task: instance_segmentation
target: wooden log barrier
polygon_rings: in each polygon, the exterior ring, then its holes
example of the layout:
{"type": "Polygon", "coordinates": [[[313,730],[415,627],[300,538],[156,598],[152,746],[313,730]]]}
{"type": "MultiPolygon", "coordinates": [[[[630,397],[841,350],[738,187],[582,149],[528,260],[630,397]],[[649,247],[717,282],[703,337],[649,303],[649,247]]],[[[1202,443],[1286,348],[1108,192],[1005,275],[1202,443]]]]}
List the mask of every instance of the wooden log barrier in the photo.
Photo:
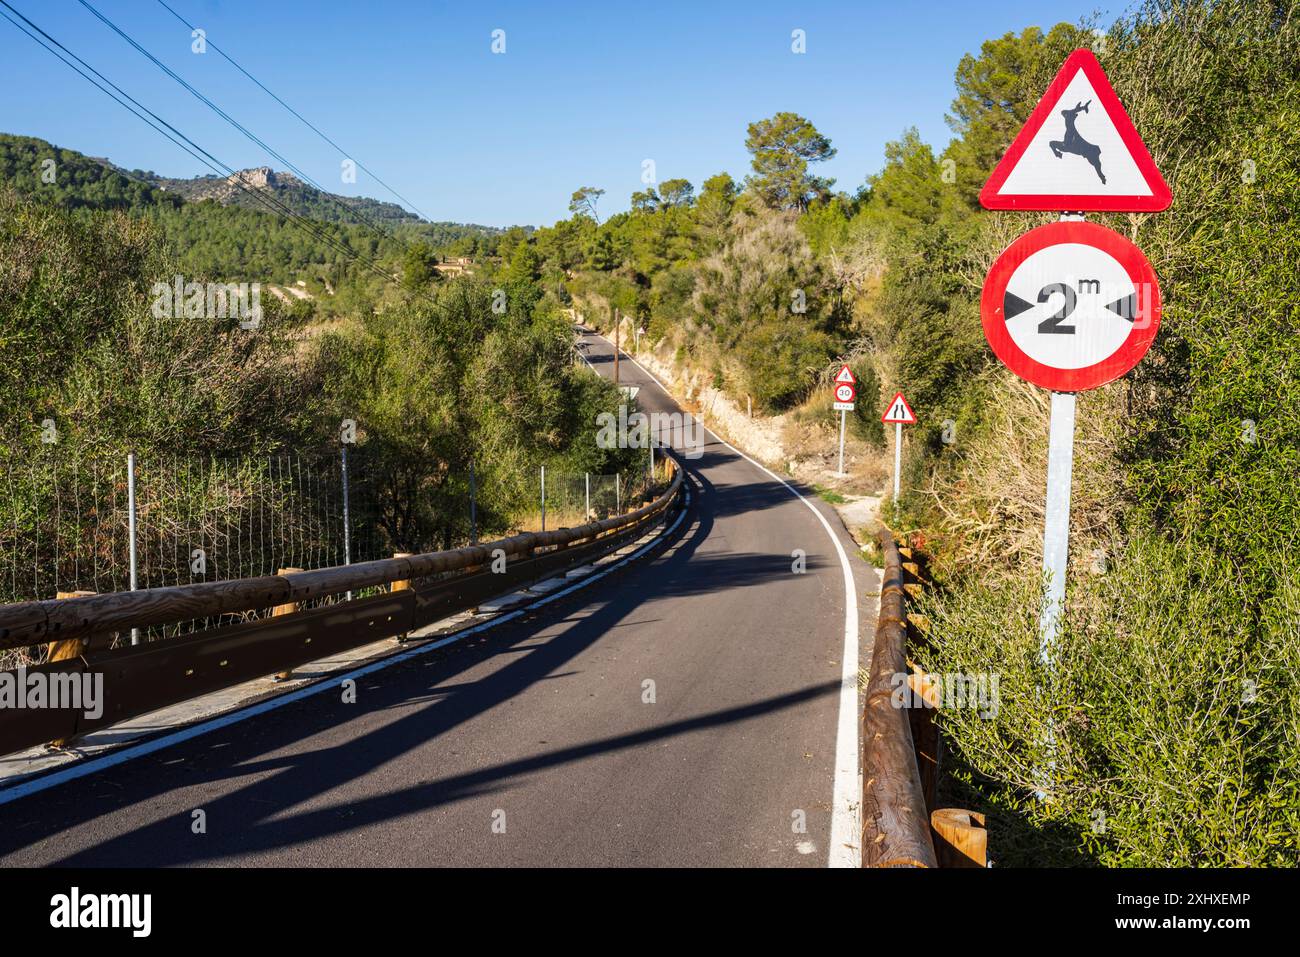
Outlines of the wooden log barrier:
{"type": "Polygon", "coordinates": [[[988,867],[987,850],[987,831],[985,827],[985,816],[981,813],[952,808],[936,809],[931,816],[934,846],[940,867],[983,868],[988,867]]]}

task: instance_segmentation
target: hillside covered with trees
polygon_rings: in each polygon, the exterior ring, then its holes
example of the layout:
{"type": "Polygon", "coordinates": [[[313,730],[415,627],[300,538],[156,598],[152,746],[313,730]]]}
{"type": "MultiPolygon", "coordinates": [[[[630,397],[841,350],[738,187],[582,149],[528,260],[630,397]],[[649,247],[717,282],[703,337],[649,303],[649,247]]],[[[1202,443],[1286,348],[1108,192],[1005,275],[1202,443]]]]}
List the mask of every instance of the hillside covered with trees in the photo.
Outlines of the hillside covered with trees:
{"type": "Polygon", "coordinates": [[[166,178],[151,171],[127,171],[101,160],[30,137],[0,134],[0,186],[35,202],[74,211],[118,210],[153,220],[172,261],[181,273],[224,281],[255,281],[288,284],[306,280],[317,294],[329,287],[347,294],[337,307],[321,296],[323,307],[334,313],[355,310],[358,298],[371,299],[391,293],[383,277],[354,257],[361,257],[386,275],[399,275],[409,245],[423,242],[430,255],[492,255],[503,230],[469,224],[425,221],[393,204],[323,192],[288,174],[258,168],[227,177],[166,178]]]}
{"type": "MultiPolygon", "coordinates": [[[[109,565],[117,540],[99,534],[120,493],[126,452],[176,487],[173,496],[141,519],[171,530],[198,513],[228,530],[246,534],[288,491],[304,496],[320,493],[267,473],[273,455],[323,461],[337,476],[341,422],[354,422],[354,510],[366,499],[376,555],[445,548],[513,528],[535,510],[537,468],[546,464],[554,475],[642,475],[643,459],[635,449],[600,449],[586,424],[619,407],[618,389],[575,365],[569,322],[531,281],[492,282],[471,274],[410,288],[378,278],[379,291],[358,285],[337,298],[349,311],[324,326],[308,311],[263,293],[256,324],[231,313],[193,315],[158,309],[155,284],[243,275],[298,247],[275,248],[274,239],[294,237],[268,214],[207,202],[179,204],[129,187],[71,159],[63,166],[70,179],[58,202],[40,202],[0,189],[0,469],[6,491],[0,542],[5,602],[50,596],[22,591],[37,582],[74,576],[72,561],[109,565]],[[204,255],[229,257],[206,261],[210,271],[191,271],[204,255]],[[208,484],[185,485],[185,477],[203,474],[208,484]],[[471,481],[477,508],[471,526],[471,481]]],[[[406,248],[393,239],[395,269],[406,248]]],[[[215,568],[231,567],[235,558],[222,553],[215,568]]]]}

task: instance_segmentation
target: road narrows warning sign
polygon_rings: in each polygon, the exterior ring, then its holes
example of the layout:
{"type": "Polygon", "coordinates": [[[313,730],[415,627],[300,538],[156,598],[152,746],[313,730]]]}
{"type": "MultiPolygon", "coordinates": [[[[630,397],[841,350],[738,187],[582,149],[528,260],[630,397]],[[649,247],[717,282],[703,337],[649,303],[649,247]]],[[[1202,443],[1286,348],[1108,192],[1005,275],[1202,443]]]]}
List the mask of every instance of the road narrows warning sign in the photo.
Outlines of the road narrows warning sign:
{"type": "Polygon", "coordinates": [[[914,424],[917,420],[916,416],[901,391],[892,398],[886,411],[882,416],[882,423],[914,424]]]}
{"type": "Polygon", "coordinates": [[[893,487],[893,500],[896,518],[900,492],[902,425],[913,424],[918,420],[902,392],[898,392],[891,400],[882,418],[882,422],[896,424],[893,487]]]}
{"type": "Polygon", "coordinates": [[[980,193],[980,203],[988,209],[1153,212],[1168,208],[1172,194],[1092,51],[1082,48],[1071,54],[980,193]]]}

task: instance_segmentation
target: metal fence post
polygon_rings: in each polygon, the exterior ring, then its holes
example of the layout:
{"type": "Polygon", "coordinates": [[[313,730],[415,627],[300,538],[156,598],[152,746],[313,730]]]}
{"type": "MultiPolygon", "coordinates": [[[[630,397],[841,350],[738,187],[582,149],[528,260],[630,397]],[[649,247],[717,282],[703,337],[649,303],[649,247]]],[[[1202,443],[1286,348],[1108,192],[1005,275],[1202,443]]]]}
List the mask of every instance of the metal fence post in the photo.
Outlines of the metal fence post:
{"type": "MultiPolygon", "coordinates": [[[[347,445],[343,444],[341,448],[341,474],[342,490],[343,526],[344,564],[351,565],[350,528],[349,475],[347,445]]],[[[349,590],[346,594],[346,599],[350,601],[353,593],[349,590]]]]}
{"type": "Polygon", "coordinates": [[[476,546],[477,542],[476,492],[476,480],[475,465],[472,459],[470,465],[470,509],[471,531],[471,544],[476,546]]]}
{"type": "MultiPolygon", "coordinates": [[[[127,457],[128,483],[128,523],[129,545],[129,590],[135,592],[138,588],[137,529],[137,516],[135,478],[135,470],[136,460],[134,452],[129,452],[127,457]]],[[[140,645],[140,634],[138,628],[132,627],[130,639],[132,645],[140,645]]]]}

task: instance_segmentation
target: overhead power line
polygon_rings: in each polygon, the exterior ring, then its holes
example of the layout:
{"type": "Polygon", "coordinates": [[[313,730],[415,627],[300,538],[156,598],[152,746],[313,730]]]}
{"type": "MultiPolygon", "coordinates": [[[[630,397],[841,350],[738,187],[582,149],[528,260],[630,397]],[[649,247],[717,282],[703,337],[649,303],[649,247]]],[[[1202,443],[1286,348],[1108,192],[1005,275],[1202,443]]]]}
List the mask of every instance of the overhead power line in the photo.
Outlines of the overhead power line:
{"type": "Polygon", "coordinates": [[[405,249],[404,242],[372,221],[357,207],[345,202],[327,190],[285,156],[273,148],[164,63],[86,0],[77,0],[93,15],[157,67],[207,107],[305,182],[317,189],[328,201],[356,217],[382,238],[393,240],[405,249]]]}
{"type": "MultiPolygon", "coordinates": [[[[353,160],[357,166],[391,194],[424,219],[429,220],[428,216],[366,166],[351,153],[346,150],[244,68],[214,42],[205,38],[206,46],[215,51],[241,73],[294,116],[323,140],[339,152],[344,158],[353,160]]],[[[162,7],[193,32],[199,28],[182,16],[163,0],[156,0],[162,7]]]]}
{"type": "MultiPolygon", "coordinates": [[[[218,174],[228,176],[236,186],[272,212],[284,217],[309,234],[352,261],[365,267],[388,282],[397,282],[396,278],[383,270],[371,260],[330,235],[310,220],[298,214],[275,197],[245,184],[242,175],[206,150],[167,121],[141,103],[4,0],[0,3],[9,13],[0,10],[0,15],[99,89],[134,115],[218,174]]],[[[409,297],[409,291],[398,288],[409,297]]]]}

